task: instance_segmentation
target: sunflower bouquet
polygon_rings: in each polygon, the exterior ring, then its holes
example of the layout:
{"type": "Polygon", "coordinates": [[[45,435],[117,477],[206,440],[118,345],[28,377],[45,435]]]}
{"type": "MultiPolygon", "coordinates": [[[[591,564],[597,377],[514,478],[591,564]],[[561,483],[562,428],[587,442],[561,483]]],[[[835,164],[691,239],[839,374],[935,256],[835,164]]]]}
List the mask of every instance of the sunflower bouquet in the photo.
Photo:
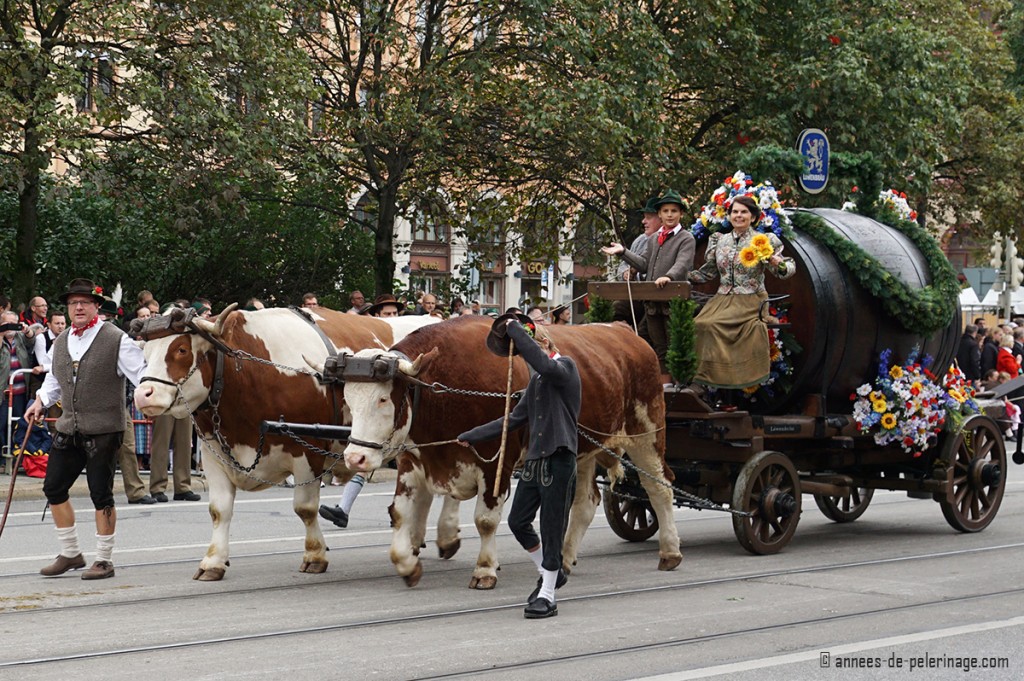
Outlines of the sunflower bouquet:
{"type": "Polygon", "coordinates": [[[880,354],[878,375],[873,382],[861,385],[850,398],[854,401],[853,416],[861,432],[874,432],[874,442],[880,445],[899,444],[903,450],[917,457],[936,443],[938,433],[942,431],[948,419],[977,408],[966,382],[948,374],[940,380],[930,371],[931,357],[918,358],[918,350],[912,351],[905,364],[891,363],[892,350],[886,349],[880,354]]]}
{"type": "Polygon", "coordinates": [[[774,255],[774,249],[767,235],[759,233],[754,235],[749,246],[742,249],[739,254],[740,263],[745,267],[752,268],[756,266],[760,263],[766,262],[774,255]]]}

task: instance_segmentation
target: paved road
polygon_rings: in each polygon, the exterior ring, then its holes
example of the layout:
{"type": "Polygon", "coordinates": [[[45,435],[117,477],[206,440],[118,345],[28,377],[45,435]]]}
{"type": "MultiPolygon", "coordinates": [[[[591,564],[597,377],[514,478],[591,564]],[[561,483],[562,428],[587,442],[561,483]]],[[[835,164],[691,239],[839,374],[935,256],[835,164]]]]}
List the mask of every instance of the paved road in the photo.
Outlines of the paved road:
{"type": "MultiPolygon", "coordinates": [[[[414,679],[437,678],[538,679],[821,679],[1024,679],[1024,531],[1024,487],[1020,467],[1011,466],[1007,493],[997,519],[985,532],[967,535],[951,531],[934,502],[879,491],[864,517],[842,526],[824,520],[808,496],[796,537],[781,555],[756,557],[746,554],[734,539],[728,517],[708,512],[677,510],[675,519],[683,541],[684,562],[674,573],[657,572],[656,542],[629,544],[615,537],[599,511],[568,585],[559,594],[559,616],[545,621],[524,621],[521,603],[536,579],[532,565],[504,527],[498,536],[502,566],[497,589],[487,592],[467,590],[478,542],[471,520],[472,503],[463,505],[463,549],[452,561],[440,561],[432,545],[424,551],[425,574],[418,588],[407,589],[388,561],[390,484],[368,484],[345,531],[325,524],[332,564],[325,575],[300,574],[302,532],[286,490],[239,495],[232,531],[232,563],[223,582],[202,584],[191,579],[210,537],[205,503],[174,502],[149,507],[119,506],[115,579],[83,583],[75,573],[47,581],[35,573],[57,553],[52,525],[40,522],[41,501],[17,500],[0,546],[0,679],[132,679],[155,676],[188,679],[414,679]],[[1007,665],[964,672],[963,664],[1007,665]]],[[[93,545],[91,513],[80,514],[82,544],[90,560],[93,545]]]]}

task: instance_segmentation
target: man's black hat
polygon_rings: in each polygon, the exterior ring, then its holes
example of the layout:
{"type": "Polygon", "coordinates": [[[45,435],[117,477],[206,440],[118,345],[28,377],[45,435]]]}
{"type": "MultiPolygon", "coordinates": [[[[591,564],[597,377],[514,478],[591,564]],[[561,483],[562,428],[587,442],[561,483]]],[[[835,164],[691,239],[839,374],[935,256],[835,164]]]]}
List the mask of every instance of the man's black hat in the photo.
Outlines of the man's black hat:
{"type": "MultiPolygon", "coordinates": [[[[507,334],[507,322],[511,319],[515,319],[524,326],[531,337],[535,336],[536,332],[535,322],[525,315],[520,313],[510,313],[499,316],[493,323],[486,339],[487,348],[493,353],[502,357],[507,357],[512,341],[507,334]]],[[[519,354],[518,348],[513,347],[513,355],[519,354]]]]}
{"type": "Polygon", "coordinates": [[[68,285],[68,290],[59,296],[59,301],[66,306],[69,296],[78,294],[90,296],[97,304],[102,305],[104,298],[102,288],[95,285],[91,280],[83,278],[76,278],[68,285]]]}

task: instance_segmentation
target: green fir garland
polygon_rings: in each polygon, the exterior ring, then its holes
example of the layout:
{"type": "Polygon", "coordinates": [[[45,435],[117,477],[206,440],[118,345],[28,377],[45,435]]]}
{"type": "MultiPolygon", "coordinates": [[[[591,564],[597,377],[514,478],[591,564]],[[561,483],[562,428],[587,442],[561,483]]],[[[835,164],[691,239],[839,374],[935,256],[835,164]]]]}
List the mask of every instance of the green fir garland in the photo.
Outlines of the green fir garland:
{"type": "Polygon", "coordinates": [[[885,270],[873,256],[829,227],[822,218],[809,212],[795,211],[789,215],[795,227],[832,251],[866,291],[881,301],[884,310],[907,330],[915,334],[928,335],[949,325],[954,318],[959,298],[960,288],[955,271],[935,240],[917,223],[889,218],[886,223],[910,239],[918,248],[926,260],[933,283],[920,289],[912,289],[905,281],[885,270]]]}
{"type": "Polygon", "coordinates": [[[669,341],[666,359],[666,365],[669,373],[678,385],[685,385],[691,382],[697,370],[698,360],[695,349],[695,328],[694,319],[696,312],[696,303],[690,299],[673,298],[670,302],[670,313],[668,333],[669,341]]]}
{"type": "Polygon", "coordinates": [[[585,314],[585,318],[588,323],[609,323],[613,321],[614,311],[612,302],[608,300],[592,294],[589,298],[589,309],[585,314]]]}

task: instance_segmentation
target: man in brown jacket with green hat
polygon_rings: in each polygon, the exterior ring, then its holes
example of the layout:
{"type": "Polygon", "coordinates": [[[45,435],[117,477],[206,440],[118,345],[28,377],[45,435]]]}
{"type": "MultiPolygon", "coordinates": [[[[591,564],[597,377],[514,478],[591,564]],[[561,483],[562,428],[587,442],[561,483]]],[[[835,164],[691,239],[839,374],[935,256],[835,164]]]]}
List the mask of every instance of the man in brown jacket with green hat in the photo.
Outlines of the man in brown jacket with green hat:
{"type": "Polygon", "coordinates": [[[102,290],[87,279],[74,279],[59,300],[67,307],[70,325],[54,342],[52,366],[25,417],[31,424],[40,421],[49,407],[60,400],[64,411],[57,422],[43,489],[51,508],[61,548],[54,562],[39,571],[49,578],[86,565],[79,546],[74,511],[69,498],[70,488],[85,468],[95,513],[97,546],[97,560],[81,574],[83,579],[102,579],[115,576],[112,557],[116,520],[113,493],[115,465],[126,422],[125,401],[125,377],[138,386],[146,366],[142,350],[122,331],[112,324],[100,323],[99,312],[103,299],[102,290]]]}

